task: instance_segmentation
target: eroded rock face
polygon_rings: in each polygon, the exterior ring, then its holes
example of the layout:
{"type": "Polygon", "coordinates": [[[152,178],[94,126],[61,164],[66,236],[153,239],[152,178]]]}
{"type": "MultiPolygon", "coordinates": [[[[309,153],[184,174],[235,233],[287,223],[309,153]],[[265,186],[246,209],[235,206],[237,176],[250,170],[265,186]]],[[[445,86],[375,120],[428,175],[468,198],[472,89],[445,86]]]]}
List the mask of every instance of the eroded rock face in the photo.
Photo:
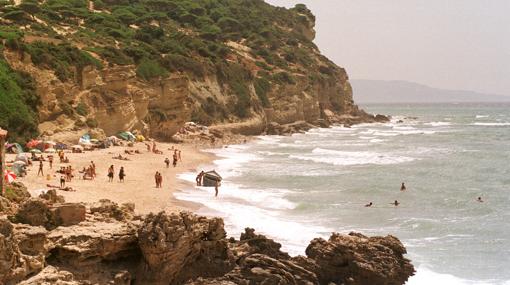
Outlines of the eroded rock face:
{"type": "Polygon", "coordinates": [[[118,221],[123,221],[130,220],[134,217],[134,213],[135,205],[131,203],[125,203],[120,206],[116,203],[115,203],[110,200],[106,199],[102,199],[98,201],[100,202],[95,203],[90,206],[90,213],[95,214],[102,216],[104,218],[110,218],[114,219],[118,221]]]}
{"type": "Polygon", "coordinates": [[[338,284],[404,284],[407,280],[409,276],[413,275],[414,269],[409,260],[402,256],[406,253],[406,249],[398,239],[390,235],[385,237],[367,237],[358,233],[351,233],[348,235],[342,235],[335,233],[327,241],[320,238],[314,239],[306,249],[307,256],[317,264],[315,271],[321,284],[327,284],[331,282],[338,284]]]}
{"type": "Polygon", "coordinates": [[[234,260],[232,253],[228,250],[227,241],[222,219],[216,218],[209,219],[184,212],[177,214],[166,214],[162,212],[156,215],[149,215],[138,231],[139,245],[145,260],[141,266],[139,275],[142,283],[151,284],[181,284],[185,281],[199,277],[214,277],[223,275],[234,267],[234,260]]]}

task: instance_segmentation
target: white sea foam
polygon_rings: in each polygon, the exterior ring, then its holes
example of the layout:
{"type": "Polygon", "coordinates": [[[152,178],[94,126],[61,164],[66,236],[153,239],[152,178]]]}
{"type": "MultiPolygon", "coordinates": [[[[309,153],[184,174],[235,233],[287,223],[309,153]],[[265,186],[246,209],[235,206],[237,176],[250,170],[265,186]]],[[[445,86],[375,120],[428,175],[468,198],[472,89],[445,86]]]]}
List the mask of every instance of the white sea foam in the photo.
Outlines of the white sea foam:
{"type": "Polygon", "coordinates": [[[479,126],[510,126],[510,122],[503,122],[505,123],[499,122],[486,122],[488,123],[482,122],[476,122],[470,125],[479,126]]]}
{"type": "Polygon", "coordinates": [[[482,118],[487,118],[490,116],[488,115],[476,115],[476,117],[477,119],[482,118]]]}
{"type": "Polygon", "coordinates": [[[403,163],[415,160],[415,158],[388,154],[382,154],[373,152],[361,151],[357,152],[347,151],[341,151],[318,148],[315,148],[310,155],[290,155],[289,158],[328,164],[343,166],[371,164],[383,165],[403,163]]]}
{"type": "MultiPolygon", "coordinates": [[[[449,274],[443,274],[435,272],[421,265],[417,270],[416,274],[408,279],[407,285],[427,285],[431,284],[446,285],[491,285],[499,284],[495,282],[487,281],[488,282],[480,281],[475,281],[463,279],[449,274]]],[[[508,280],[507,282],[501,284],[508,284],[508,280]]]]}
{"type": "Polygon", "coordinates": [[[453,124],[449,122],[445,122],[437,121],[439,122],[435,122],[425,123],[425,125],[428,125],[436,127],[443,126],[449,126],[453,124]]]}

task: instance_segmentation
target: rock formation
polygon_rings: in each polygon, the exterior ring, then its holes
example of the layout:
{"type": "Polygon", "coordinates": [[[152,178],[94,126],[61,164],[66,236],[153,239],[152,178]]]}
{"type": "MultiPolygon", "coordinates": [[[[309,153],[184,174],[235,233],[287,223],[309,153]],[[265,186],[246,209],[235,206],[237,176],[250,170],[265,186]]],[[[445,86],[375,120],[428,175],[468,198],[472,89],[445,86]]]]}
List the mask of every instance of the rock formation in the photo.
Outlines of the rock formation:
{"type": "Polygon", "coordinates": [[[78,205],[66,206],[54,192],[48,192],[41,197],[25,200],[10,220],[0,218],[0,284],[192,284],[196,285],[215,284],[307,284],[340,284],[403,284],[414,272],[413,265],[403,256],[407,251],[396,237],[391,236],[381,237],[368,237],[355,233],[344,235],[333,233],[328,241],[321,238],[314,239],[306,249],[306,256],[292,257],[280,250],[280,244],[247,228],[238,240],[227,238],[222,219],[201,217],[187,212],[150,214],[145,217],[133,216],[134,206],[129,204],[120,206],[106,199],[87,206],[86,217],[78,223],[63,223],[74,219],[63,218],[68,211],[76,212],[71,217],[81,216],[82,210],[78,205]],[[54,209],[60,209],[60,219],[56,218],[54,209]]]}

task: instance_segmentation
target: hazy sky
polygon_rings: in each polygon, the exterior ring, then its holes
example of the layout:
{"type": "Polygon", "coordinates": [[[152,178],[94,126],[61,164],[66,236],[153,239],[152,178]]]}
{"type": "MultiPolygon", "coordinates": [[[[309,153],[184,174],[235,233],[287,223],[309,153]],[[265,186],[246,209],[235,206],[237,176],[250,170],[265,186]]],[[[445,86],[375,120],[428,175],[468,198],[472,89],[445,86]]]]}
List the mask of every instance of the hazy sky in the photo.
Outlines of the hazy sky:
{"type": "Polygon", "coordinates": [[[317,17],[316,26],[317,35],[315,42],[323,53],[339,65],[346,68],[351,78],[358,79],[404,80],[417,82],[440,88],[469,90],[510,95],[510,0],[313,0],[265,0],[273,5],[292,7],[297,3],[305,3],[317,17]]]}

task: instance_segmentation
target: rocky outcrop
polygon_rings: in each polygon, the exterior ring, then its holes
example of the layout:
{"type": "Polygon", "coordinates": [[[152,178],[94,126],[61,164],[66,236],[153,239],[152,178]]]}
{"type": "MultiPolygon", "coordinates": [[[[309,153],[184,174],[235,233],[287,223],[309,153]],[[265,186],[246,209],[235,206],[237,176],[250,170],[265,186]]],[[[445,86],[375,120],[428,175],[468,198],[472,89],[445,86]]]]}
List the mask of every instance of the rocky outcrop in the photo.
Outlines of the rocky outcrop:
{"type": "Polygon", "coordinates": [[[133,216],[134,204],[119,205],[108,200],[102,200],[87,207],[85,218],[78,223],[68,221],[82,215],[82,205],[62,202],[56,193],[49,192],[44,195],[45,199],[30,198],[21,205],[11,220],[0,219],[0,284],[16,284],[194,284],[198,285],[221,284],[279,284],[283,285],[380,284],[385,285],[404,284],[415,271],[410,261],[404,257],[406,250],[399,240],[393,236],[379,237],[369,237],[356,233],[345,235],[335,233],[327,240],[320,238],[314,239],[306,249],[306,256],[292,257],[281,251],[280,244],[248,228],[241,235],[239,240],[232,238],[227,239],[222,219],[201,217],[188,212],[150,214],[145,217],[133,216]]]}
{"type": "Polygon", "coordinates": [[[162,213],[148,216],[138,231],[139,245],[143,255],[143,261],[140,268],[139,274],[142,284],[181,284],[187,280],[199,277],[222,276],[234,267],[234,258],[227,245],[226,234],[223,225],[223,220],[218,218],[210,219],[183,212],[179,214],[169,214],[162,213]]]}

